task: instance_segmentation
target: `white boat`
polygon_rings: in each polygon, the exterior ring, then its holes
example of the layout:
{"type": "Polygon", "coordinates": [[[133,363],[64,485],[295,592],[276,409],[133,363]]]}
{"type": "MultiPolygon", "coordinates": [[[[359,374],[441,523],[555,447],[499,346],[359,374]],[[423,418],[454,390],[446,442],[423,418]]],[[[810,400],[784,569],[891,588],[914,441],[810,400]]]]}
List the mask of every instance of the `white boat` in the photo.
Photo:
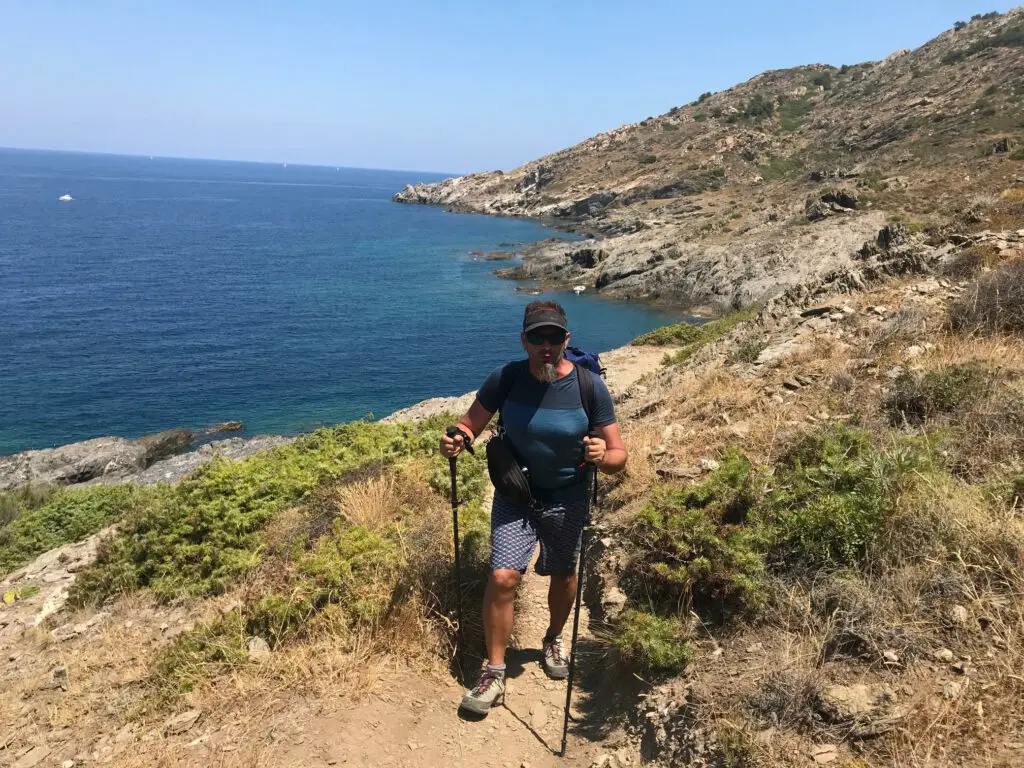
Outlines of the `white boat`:
{"type": "Polygon", "coordinates": [[[575,285],[574,287],[573,285],[573,290],[577,295],[580,294],[586,290],[586,286],[582,285],[575,285]]]}
{"type": "Polygon", "coordinates": [[[64,194],[64,195],[57,199],[60,201],[71,201],[73,200],[72,196],[68,194],[64,194]]]}

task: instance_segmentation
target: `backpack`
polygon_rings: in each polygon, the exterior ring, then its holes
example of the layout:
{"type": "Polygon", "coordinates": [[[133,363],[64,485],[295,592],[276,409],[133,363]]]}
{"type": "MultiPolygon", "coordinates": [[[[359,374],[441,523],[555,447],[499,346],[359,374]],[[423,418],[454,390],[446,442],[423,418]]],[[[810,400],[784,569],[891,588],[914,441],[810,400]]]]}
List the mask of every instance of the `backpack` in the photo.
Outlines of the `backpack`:
{"type": "Polygon", "coordinates": [[[584,351],[578,347],[572,346],[567,346],[565,354],[565,358],[577,365],[588,369],[594,373],[599,375],[604,379],[606,370],[601,364],[598,353],[589,353],[584,351]]]}
{"type": "MultiPolygon", "coordinates": [[[[526,469],[515,454],[506,438],[501,414],[499,414],[497,434],[488,441],[486,448],[488,472],[493,485],[507,499],[517,506],[533,509],[536,500],[530,485],[526,469]]],[[[594,370],[574,360],[581,397],[581,402],[588,419],[588,425],[592,423],[595,400],[594,382],[588,372],[594,370]]],[[[506,367],[499,381],[499,390],[501,394],[501,409],[508,397],[518,376],[527,371],[529,363],[524,359],[506,367]]],[[[598,357],[573,348],[578,353],[599,367],[598,357]]]]}

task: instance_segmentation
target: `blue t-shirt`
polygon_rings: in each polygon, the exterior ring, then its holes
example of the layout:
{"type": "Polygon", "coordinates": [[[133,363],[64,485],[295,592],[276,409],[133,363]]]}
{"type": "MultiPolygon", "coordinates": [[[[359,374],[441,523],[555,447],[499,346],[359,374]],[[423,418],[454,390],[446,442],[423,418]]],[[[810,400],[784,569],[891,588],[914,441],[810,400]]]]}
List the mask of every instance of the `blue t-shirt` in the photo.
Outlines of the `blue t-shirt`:
{"type": "MultiPolygon", "coordinates": [[[[582,402],[578,376],[579,368],[575,366],[572,373],[549,384],[537,380],[523,363],[510,363],[495,370],[486,379],[477,394],[477,399],[486,410],[492,413],[502,408],[502,421],[513,450],[529,469],[532,487],[548,490],[570,486],[582,479],[577,467],[583,462],[583,439],[588,431],[588,419],[582,402]],[[521,366],[506,400],[502,402],[501,382],[503,371],[515,365],[521,366]]],[[[582,374],[591,376],[594,386],[594,406],[592,421],[594,428],[615,424],[614,406],[607,388],[599,376],[584,368],[582,374]]]]}

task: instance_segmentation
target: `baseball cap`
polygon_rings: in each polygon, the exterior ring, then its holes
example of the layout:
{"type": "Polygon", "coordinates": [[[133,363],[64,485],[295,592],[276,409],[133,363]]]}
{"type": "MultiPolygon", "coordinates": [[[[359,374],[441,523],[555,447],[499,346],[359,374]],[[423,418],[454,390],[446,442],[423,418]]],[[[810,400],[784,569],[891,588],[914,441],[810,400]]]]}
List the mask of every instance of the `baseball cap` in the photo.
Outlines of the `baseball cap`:
{"type": "Polygon", "coordinates": [[[525,308],[523,324],[523,333],[542,327],[556,327],[567,331],[567,321],[565,313],[561,306],[554,302],[533,302],[525,308]]]}

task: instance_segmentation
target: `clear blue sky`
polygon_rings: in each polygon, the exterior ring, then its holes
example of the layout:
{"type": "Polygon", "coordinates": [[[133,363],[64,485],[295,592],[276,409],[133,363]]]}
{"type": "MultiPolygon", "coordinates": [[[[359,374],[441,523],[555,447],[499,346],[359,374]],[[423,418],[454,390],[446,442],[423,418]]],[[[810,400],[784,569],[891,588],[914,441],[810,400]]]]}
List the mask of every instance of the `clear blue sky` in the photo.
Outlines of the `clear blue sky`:
{"type": "Polygon", "coordinates": [[[727,88],[765,70],[819,62],[837,65],[881,58],[898,49],[916,47],[970,15],[1013,7],[990,0],[860,0],[853,2],[726,0],[699,3],[646,0],[391,1],[239,0],[0,0],[0,146],[461,172],[511,167],[619,125],[662,113],[705,92],[727,88]]]}

